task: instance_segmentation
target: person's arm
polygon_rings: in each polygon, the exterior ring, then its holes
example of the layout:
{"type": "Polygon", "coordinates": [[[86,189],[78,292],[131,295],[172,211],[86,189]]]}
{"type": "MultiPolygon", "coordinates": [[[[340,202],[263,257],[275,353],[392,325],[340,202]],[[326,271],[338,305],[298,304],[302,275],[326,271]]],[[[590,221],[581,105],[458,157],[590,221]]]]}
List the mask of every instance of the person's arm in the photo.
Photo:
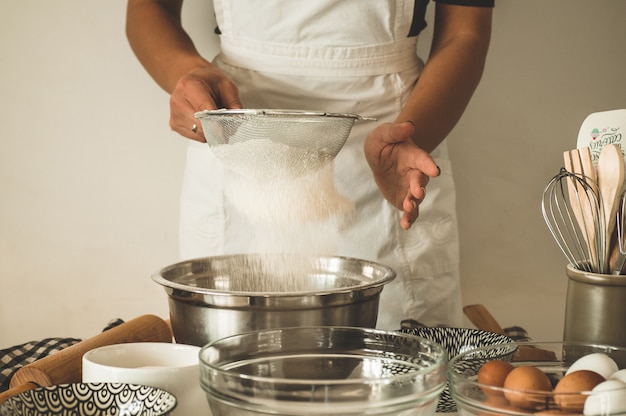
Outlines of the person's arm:
{"type": "Polygon", "coordinates": [[[181,18],[182,0],[129,0],[127,6],[126,35],[133,51],[150,76],[168,93],[172,93],[178,80],[184,75],[197,68],[210,66],[209,62],[202,58],[196,49],[192,41],[184,30],[181,24],[181,18]]]}
{"type": "Polygon", "coordinates": [[[491,37],[492,8],[461,6],[437,3],[436,7],[434,33],[430,54],[419,80],[408,101],[396,119],[399,122],[411,120],[416,128],[413,136],[415,144],[429,152],[435,149],[445,138],[460,119],[481,78],[491,37]]]}
{"type": "Polygon", "coordinates": [[[199,121],[194,118],[194,113],[206,109],[229,108],[241,108],[237,88],[226,75],[199,54],[193,42],[183,28],[181,22],[181,12],[183,0],[127,0],[126,35],[133,51],[148,73],[170,95],[170,127],[185,137],[199,141],[205,141],[199,121]],[[193,125],[197,125],[197,131],[192,131],[193,125]]]}
{"type": "Polygon", "coordinates": [[[434,32],[430,55],[419,79],[407,102],[397,117],[394,124],[384,124],[375,129],[368,137],[365,144],[365,154],[379,188],[386,199],[402,212],[401,227],[407,230],[419,215],[419,204],[426,196],[426,189],[429,179],[439,175],[439,169],[429,153],[441,143],[460,119],[481,78],[490,41],[492,12],[491,8],[460,6],[437,3],[436,8],[434,32]]]}

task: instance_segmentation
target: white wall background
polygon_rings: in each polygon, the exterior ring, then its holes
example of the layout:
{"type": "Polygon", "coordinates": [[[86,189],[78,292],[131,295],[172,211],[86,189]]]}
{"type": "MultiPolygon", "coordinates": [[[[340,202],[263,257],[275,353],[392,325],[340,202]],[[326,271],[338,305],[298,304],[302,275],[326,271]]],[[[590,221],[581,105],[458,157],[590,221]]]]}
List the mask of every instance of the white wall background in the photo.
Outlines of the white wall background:
{"type": "MultiPolygon", "coordinates": [[[[177,236],[178,194],[184,160],[184,141],[168,129],[168,97],[147,76],[128,48],[124,33],[125,0],[2,0],[0,12],[0,348],[51,336],[88,337],[98,333],[111,318],[131,319],[147,312],[167,316],[166,294],[149,278],[153,271],[177,261],[177,236]]],[[[523,325],[535,340],[554,340],[562,336],[566,282],[564,259],[543,223],[540,210],[542,188],[561,166],[561,152],[575,146],[579,126],[589,113],[626,107],[626,2],[619,0],[497,0],[493,41],[484,79],[466,115],[450,137],[459,191],[458,202],[461,223],[464,302],[485,304],[502,325],[523,325]]],[[[194,36],[204,36],[197,47],[211,55],[212,17],[204,0],[185,0],[185,22],[194,36]]]]}

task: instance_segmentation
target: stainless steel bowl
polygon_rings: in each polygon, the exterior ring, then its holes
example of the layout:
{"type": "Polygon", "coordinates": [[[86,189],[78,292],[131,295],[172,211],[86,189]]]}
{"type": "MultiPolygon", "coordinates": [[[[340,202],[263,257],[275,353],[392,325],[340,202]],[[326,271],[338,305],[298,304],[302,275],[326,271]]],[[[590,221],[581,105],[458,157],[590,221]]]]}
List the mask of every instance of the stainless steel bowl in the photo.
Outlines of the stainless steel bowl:
{"type": "Polygon", "coordinates": [[[241,254],[193,259],[169,266],[152,275],[154,281],[162,285],[168,295],[170,316],[173,333],[177,342],[201,346],[225,337],[255,330],[303,326],[332,326],[375,327],[377,320],[380,294],[384,286],[395,278],[396,274],[391,268],[374,262],[344,257],[321,257],[290,254],[241,254]]]}

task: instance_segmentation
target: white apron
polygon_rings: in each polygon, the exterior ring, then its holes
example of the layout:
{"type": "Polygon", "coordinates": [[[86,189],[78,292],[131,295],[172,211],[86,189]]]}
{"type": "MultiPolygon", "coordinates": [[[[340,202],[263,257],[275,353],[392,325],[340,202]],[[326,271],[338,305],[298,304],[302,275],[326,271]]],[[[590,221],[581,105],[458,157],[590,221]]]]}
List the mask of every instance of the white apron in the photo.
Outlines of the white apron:
{"type": "MultiPolygon", "coordinates": [[[[418,78],[423,64],[416,55],[417,37],[407,38],[413,14],[413,0],[265,0],[261,2],[242,0],[214,0],[217,23],[221,32],[221,51],[214,63],[230,75],[239,87],[244,107],[294,109],[357,114],[378,119],[377,123],[357,122],[346,144],[335,160],[335,183],[338,191],[354,202],[356,209],[352,221],[338,225],[335,255],[345,256],[375,261],[392,267],[399,276],[382,291],[378,328],[397,330],[402,320],[413,319],[427,325],[461,326],[462,322],[460,287],[458,268],[458,238],[453,180],[445,142],[432,153],[442,171],[441,176],[431,180],[427,188],[427,197],[420,207],[420,216],[410,230],[404,232],[399,225],[401,213],[383,198],[376,185],[363,153],[364,138],[378,123],[391,122],[399,112],[418,78]]],[[[223,195],[224,170],[205,143],[190,142],[181,200],[181,257],[188,258],[259,251],[250,243],[255,233],[264,233],[261,227],[242,218],[223,195]]]]}

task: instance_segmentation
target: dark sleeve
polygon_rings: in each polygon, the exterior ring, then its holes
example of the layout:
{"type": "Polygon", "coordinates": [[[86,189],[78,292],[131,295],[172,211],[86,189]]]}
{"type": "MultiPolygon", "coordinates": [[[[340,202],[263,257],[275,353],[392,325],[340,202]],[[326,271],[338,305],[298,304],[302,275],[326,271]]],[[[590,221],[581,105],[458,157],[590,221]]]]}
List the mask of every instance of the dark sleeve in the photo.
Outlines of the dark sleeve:
{"type": "MultiPolygon", "coordinates": [[[[408,37],[418,36],[420,33],[427,25],[425,18],[427,8],[430,0],[415,0],[413,12],[413,18],[408,37]]],[[[494,7],[495,0],[433,0],[433,1],[447,4],[468,6],[481,7],[494,7]]]]}
{"type": "Polygon", "coordinates": [[[494,7],[495,3],[495,0],[434,0],[435,2],[456,5],[468,6],[481,7],[494,7]]]}

